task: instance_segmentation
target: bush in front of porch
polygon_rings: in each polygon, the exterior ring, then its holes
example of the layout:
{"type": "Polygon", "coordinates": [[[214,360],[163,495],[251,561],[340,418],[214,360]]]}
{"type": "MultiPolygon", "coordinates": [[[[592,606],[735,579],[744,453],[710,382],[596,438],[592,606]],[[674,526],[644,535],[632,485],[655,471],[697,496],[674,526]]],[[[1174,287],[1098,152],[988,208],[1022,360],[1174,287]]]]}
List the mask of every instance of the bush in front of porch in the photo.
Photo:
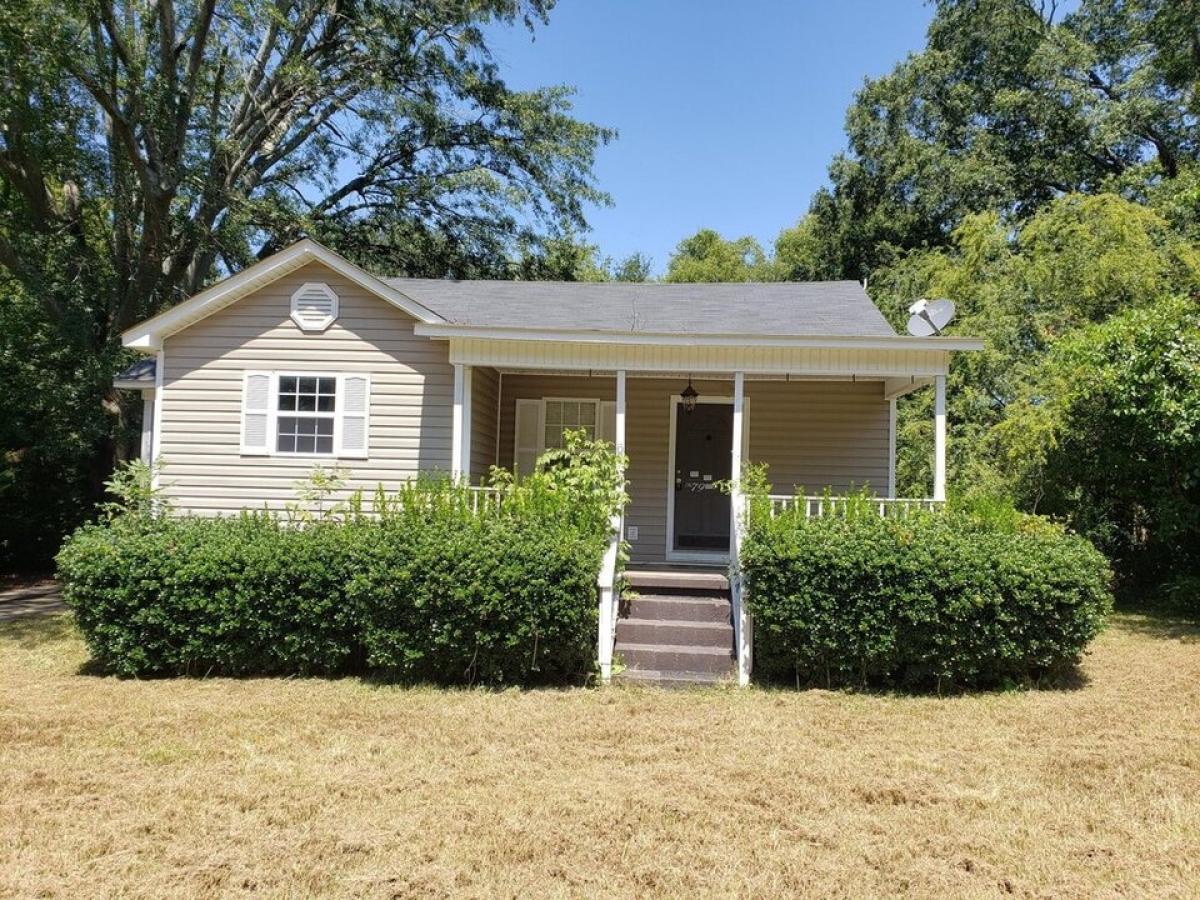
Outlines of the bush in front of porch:
{"type": "Polygon", "coordinates": [[[57,557],[64,595],[95,659],[108,670],[125,676],[367,673],[388,679],[450,683],[524,684],[581,680],[594,670],[598,610],[596,578],[609,537],[611,506],[624,498],[614,453],[576,437],[567,449],[546,458],[536,474],[517,483],[505,478],[486,494],[444,478],[420,479],[391,494],[378,493],[372,502],[356,496],[348,503],[285,517],[262,512],[219,519],[166,515],[146,485],[126,485],[124,506],[73,534],[57,557]]]}
{"type": "Polygon", "coordinates": [[[1043,683],[1056,679],[1075,667],[1088,643],[1098,634],[1111,607],[1107,560],[1086,540],[1045,519],[1007,511],[954,507],[883,519],[868,498],[842,505],[838,514],[807,518],[801,505],[770,515],[769,505],[752,496],[747,531],[740,557],[748,607],[754,619],[755,673],[759,678],[822,686],[867,686],[939,691],[1043,683]]]}

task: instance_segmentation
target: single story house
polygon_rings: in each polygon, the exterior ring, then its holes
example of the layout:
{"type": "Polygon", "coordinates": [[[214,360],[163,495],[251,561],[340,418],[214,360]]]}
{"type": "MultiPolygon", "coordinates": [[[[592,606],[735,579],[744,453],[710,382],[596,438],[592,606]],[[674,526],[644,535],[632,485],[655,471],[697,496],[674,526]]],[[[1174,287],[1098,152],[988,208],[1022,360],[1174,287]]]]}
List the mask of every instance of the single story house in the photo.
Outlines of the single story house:
{"type": "MultiPolygon", "coordinates": [[[[981,348],[974,338],[897,336],[858,282],[747,284],[665,284],[463,281],[377,277],[311,240],[303,240],[126,331],[123,342],[149,358],[117,379],[118,386],[142,391],[145,404],[143,455],[169,463],[162,489],[174,508],[199,514],[228,514],[243,508],[282,507],[295,498],[295,486],[316,464],[338,464],[349,470],[349,489],[392,488],[423,471],[441,470],[477,482],[494,464],[528,472],[541,450],[561,444],[564,428],[580,428],[611,441],[628,456],[628,503],[622,526],[633,572],[647,591],[698,593],[721,588],[703,568],[736,563],[736,523],[729,496],[713,488],[749,461],[766,463],[775,493],[869,488],[883,498],[894,498],[896,397],[932,384],[936,392],[934,501],[945,497],[945,380],[951,352],[981,348]]],[[[749,674],[749,627],[740,627],[735,583],[732,621],[741,678],[749,674]]],[[[647,653],[645,671],[687,673],[696,661],[647,653]]],[[[621,635],[614,611],[601,625],[601,666],[611,663],[612,645],[604,630],[621,635]]],[[[649,627],[645,636],[680,640],[683,634],[649,627]]],[[[629,646],[684,647],[688,644],[624,641],[629,646]]],[[[661,615],[692,613],[676,606],[661,615]]]]}

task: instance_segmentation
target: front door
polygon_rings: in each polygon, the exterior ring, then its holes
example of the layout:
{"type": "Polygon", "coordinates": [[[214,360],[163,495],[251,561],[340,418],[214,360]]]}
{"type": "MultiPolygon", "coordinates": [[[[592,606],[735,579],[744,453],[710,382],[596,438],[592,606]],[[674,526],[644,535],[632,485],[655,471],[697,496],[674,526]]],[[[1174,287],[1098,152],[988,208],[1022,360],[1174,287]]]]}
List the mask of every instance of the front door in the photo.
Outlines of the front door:
{"type": "Polygon", "coordinates": [[[689,413],[682,403],[675,405],[675,450],[673,464],[674,481],[672,550],[677,553],[727,553],[730,542],[731,509],[729,496],[718,487],[719,482],[730,480],[733,412],[730,403],[702,403],[689,413]]]}

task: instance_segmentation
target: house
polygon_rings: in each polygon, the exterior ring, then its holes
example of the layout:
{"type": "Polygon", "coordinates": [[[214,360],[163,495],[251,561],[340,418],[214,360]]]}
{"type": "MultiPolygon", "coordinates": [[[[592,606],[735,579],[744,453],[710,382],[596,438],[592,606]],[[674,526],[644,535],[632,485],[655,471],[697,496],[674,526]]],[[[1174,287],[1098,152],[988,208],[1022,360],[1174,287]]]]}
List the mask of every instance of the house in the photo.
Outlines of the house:
{"type": "MultiPolygon", "coordinates": [[[[443,470],[477,482],[494,464],[528,472],[539,453],[561,443],[564,428],[580,428],[613,442],[628,456],[628,501],[622,532],[628,541],[632,574],[644,596],[724,591],[724,575],[705,570],[664,570],[668,566],[725,567],[737,560],[730,497],[714,488],[740,470],[743,460],[767,463],[775,492],[789,494],[867,486],[883,498],[895,497],[895,398],[932,384],[936,392],[934,501],[945,498],[945,377],[951,352],[981,348],[979,340],[898,336],[856,282],[782,284],[604,284],[378,278],[311,240],[303,240],[129,330],[123,341],[152,358],[115,382],[143,392],[145,415],[144,455],[168,461],[170,477],[161,486],[174,507],[201,515],[283,505],[316,463],[338,463],[350,471],[349,489],[391,488],[422,471],[443,470]]],[[[637,621],[684,622],[712,614],[703,604],[662,608],[654,619],[635,618],[635,627],[616,623],[615,612],[602,620],[601,661],[612,656],[603,629],[669,641],[706,629],[644,627],[637,621]]],[[[749,675],[749,625],[740,623],[735,583],[733,625],[742,677],[749,675]]],[[[701,637],[717,648],[715,667],[728,663],[728,644],[717,626],[701,637]]],[[[687,671],[671,654],[647,656],[650,671],[687,671]]]]}

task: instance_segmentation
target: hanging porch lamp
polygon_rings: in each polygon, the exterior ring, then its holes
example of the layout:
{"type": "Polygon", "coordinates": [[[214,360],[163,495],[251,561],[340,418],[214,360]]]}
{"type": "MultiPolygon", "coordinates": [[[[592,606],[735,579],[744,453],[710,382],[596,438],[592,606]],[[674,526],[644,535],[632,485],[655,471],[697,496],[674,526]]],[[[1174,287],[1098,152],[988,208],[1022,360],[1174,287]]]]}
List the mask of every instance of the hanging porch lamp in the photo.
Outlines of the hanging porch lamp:
{"type": "Polygon", "coordinates": [[[680,396],[686,413],[690,413],[694,411],[699,397],[698,393],[693,386],[690,374],[688,383],[685,389],[681,392],[680,396]]]}

